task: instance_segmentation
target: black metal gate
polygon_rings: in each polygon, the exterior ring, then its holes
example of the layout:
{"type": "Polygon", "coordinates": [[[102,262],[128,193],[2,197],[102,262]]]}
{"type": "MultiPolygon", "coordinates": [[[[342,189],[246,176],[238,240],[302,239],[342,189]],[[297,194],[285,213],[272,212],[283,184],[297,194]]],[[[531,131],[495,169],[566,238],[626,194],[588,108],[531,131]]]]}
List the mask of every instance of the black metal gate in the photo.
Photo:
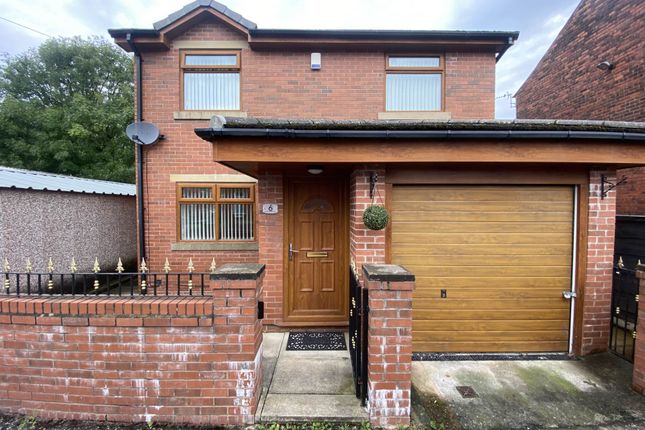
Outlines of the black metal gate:
{"type": "Polygon", "coordinates": [[[349,304],[349,323],[350,351],[356,395],[361,401],[362,406],[366,406],[367,392],[367,376],[368,356],[367,345],[368,315],[369,311],[368,304],[368,290],[361,287],[356,271],[350,267],[349,304]]]}
{"type": "Polygon", "coordinates": [[[634,270],[623,268],[622,264],[614,268],[612,291],[612,312],[610,338],[610,349],[615,353],[628,361],[633,362],[634,355],[639,294],[639,281],[634,270]]]}

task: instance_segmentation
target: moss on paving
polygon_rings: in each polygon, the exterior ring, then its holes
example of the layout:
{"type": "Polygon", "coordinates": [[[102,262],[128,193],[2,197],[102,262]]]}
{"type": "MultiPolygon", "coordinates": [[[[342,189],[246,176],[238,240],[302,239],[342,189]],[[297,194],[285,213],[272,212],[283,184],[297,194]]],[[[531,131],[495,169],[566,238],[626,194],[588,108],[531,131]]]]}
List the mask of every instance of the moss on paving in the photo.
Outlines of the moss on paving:
{"type": "Polygon", "coordinates": [[[412,399],[413,427],[426,430],[463,430],[462,426],[448,403],[436,395],[420,391],[413,386],[412,389],[412,399]]]}

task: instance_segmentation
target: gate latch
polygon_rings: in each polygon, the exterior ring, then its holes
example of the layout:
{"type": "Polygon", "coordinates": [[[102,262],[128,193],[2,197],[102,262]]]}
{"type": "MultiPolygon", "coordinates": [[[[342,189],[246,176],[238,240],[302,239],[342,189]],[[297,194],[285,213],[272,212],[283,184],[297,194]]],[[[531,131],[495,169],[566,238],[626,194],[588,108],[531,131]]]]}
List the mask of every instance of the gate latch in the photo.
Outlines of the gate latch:
{"type": "Polygon", "coordinates": [[[576,298],[577,296],[576,292],[570,291],[564,291],[562,294],[564,298],[564,299],[571,300],[572,298],[576,298]]]}

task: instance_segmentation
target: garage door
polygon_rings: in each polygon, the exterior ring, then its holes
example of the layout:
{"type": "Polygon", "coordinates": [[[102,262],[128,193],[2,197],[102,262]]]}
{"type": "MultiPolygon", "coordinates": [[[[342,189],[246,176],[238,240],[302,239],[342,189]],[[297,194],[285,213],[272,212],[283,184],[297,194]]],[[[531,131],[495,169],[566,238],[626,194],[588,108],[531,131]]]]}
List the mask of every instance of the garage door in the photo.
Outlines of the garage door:
{"type": "Polygon", "coordinates": [[[394,186],[392,200],[392,263],[403,265],[416,275],[417,283],[413,304],[413,351],[418,352],[561,352],[568,350],[570,302],[562,298],[562,292],[570,289],[571,279],[574,191],[572,187],[536,186],[394,186]]]}

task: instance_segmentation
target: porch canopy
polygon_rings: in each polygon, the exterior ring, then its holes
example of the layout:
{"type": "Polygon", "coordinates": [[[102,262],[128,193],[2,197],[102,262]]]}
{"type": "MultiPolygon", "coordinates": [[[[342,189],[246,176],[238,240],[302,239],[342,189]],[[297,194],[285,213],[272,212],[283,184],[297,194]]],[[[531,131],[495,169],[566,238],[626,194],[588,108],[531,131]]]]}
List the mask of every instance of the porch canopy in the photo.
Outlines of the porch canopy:
{"type": "Polygon", "coordinates": [[[486,163],[598,166],[621,168],[645,165],[645,122],[635,122],[564,120],[431,120],[323,120],[240,118],[213,116],[208,128],[195,128],[196,135],[214,144],[214,160],[252,176],[257,176],[260,165],[292,166],[311,163],[327,163],[335,165],[347,165],[369,163],[387,164],[486,163]]]}

